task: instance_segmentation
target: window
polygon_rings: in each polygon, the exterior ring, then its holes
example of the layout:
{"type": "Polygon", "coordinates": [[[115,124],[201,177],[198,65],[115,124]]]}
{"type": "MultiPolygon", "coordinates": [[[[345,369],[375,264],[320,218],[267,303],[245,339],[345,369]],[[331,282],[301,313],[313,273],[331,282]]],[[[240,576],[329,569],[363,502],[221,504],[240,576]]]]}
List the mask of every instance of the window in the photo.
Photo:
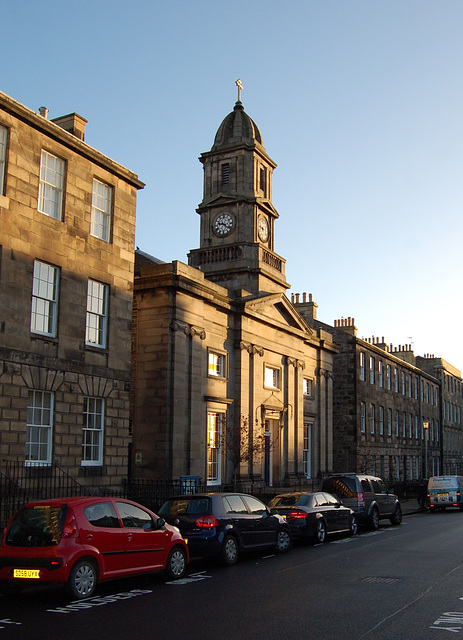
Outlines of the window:
{"type": "Polygon", "coordinates": [[[147,530],[155,528],[151,515],[139,507],[129,503],[121,502],[116,502],[116,506],[121,517],[123,527],[128,528],[147,529],[147,530]]]}
{"type": "Polygon", "coordinates": [[[370,406],[370,422],[371,434],[374,434],[375,432],[375,423],[376,411],[375,406],[376,405],[372,404],[370,406]]]}
{"type": "Polygon", "coordinates": [[[396,410],[396,437],[399,437],[400,433],[400,415],[399,410],[396,410]]]}
{"type": "Polygon", "coordinates": [[[412,376],[410,373],[408,376],[408,387],[409,391],[408,394],[411,399],[413,394],[412,376]]]}
{"type": "Polygon", "coordinates": [[[106,242],[110,242],[111,221],[112,199],[112,187],[99,181],[94,178],[93,184],[91,219],[91,235],[101,239],[106,242]]]}
{"type": "Polygon", "coordinates": [[[265,366],[264,373],[264,386],[268,388],[279,389],[279,378],[280,370],[276,368],[265,366]]]}
{"type": "Polygon", "coordinates": [[[394,368],[395,389],[395,392],[398,393],[399,391],[399,380],[398,369],[396,368],[394,368]]]}
{"type": "Polygon", "coordinates": [[[102,503],[97,503],[84,508],[83,511],[86,518],[90,524],[96,527],[113,528],[119,528],[120,526],[118,517],[111,502],[100,502],[102,503]]]}
{"type": "Polygon", "coordinates": [[[221,178],[222,184],[223,185],[228,185],[230,181],[230,167],[229,163],[224,163],[221,168],[222,174],[221,178]]]}
{"type": "Polygon", "coordinates": [[[365,354],[364,352],[360,352],[359,356],[360,372],[360,379],[361,381],[365,381],[366,377],[365,368],[365,354]]]}
{"type": "Polygon", "coordinates": [[[402,437],[405,438],[406,438],[406,414],[405,410],[402,414],[402,437]]]}
{"type": "Polygon", "coordinates": [[[381,406],[379,408],[379,431],[380,435],[384,435],[384,408],[385,407],[381,406]]]}
{"type": "Polygon", "coordinates": [[[28,394],[26,437],[26,451],[25,458],[26,462],[33,462],[50,464],[51,460],[53,396],[50,392],[30,390],[28,394]]]}
{"type": "Polygon", "coordinates": [[[35,260],[34,264],[32,294],[31,315],[31,322],[30,327],[32,332],[53,337],[56,337],[57,325],[58,295],[58,285],[59,273],[58,268],[52,266],[35,260]]]}
{"type": "Polygon", "coordinates": [[[392,434],[392,410],[390,407],[388,410],[388,436],[391,436],[392,434]]]}
{"type": "Polygon", "coordinates": [[[86,329],[86,344],[96,347],[105,348],[107,340],[107,317],[108,295],[108,286],[91,280],[88,281],[87,300],[86,329]]]}
{"type": "Polygon", "coordinates": [[[303,473],[306,478],[311,478],[311,459],[312,437],[312,424],[305,423],[303,429],[303,473]]]}
{"type": "Polygon", "coordinates": [[[64,186],[64,174],[65,164],[63,160],[43,150],[41,156],[38,209],[40,212],[58,220],[62,219],[63,196],[64,186]]]}
{"type": "Polygon", "coordinates": [[[4,195],[5,179],[6,156],[7,142],[7,130],[4,126],[0,126],[0,195],[4,195]]]}
{"type": "Polygon", "coordinates": [[[360,406],[361,416],[361,432],[364,433],[366,432],[366,406],[364,402],[361,402],[360,406]]]}
{"type": "Polygon", "coordinates": [[[390,390],[391,390],[391,365],[388,364],[386,367],[386,379],[387,389],[390,390]]]}
{"type": "Polygon", "coordinates": [[[370,384],[375,384],[375,358],[371,356],[369,360],[370,378],[370,384]]]}
{"type": "Polygon", "coordinates": [[[264,193],[264,197],[266,195],[267,191],[267,172],[266,168],[262,167],[260,169],[260,181],[259,179],[260,185],[260,190],[264,193]]]}
{"type": "Polygon", "coordinates": [[[313,380],[308,378],[303,378],[303,395],[307,397],[313,397],[313,380]]]}
{"type": "Polygon", "coordinates": [[[384,366],[383,361],[379,360],[378,363],[378,377],[380,389],[384,387],[384,366]]]}
{"type": "Polygon", "coordinates": [[[406,390],[405,373],[403,372],[401,372],[401,379],[402,395],[406,395],[406,390]]]}
{"type": "Polygon", "coordinates": [[[412,439],[413,437],[413,417],[411,413],[409,415],[409,438],[412,439]]]}
{"type": "Polygon", "coordinates": [[[208,372],[209,376],[220,377],[225,377],[225,355],[213,352],[209,352],[208,357],[208,372]]]}
{"type": "Polygon", "coordinates": [[[220,444],[222,433],[222,429],[224,414],[216,412],[208,412],[207,421],[207,480],[208,484],[221,484],[221,449],[220,444]]]}
{"type": "Polygon", "coordinates": [[[84,399],[83,426],[83,443],[82,466],[91,466],[102,465],[103,459],[103,437],[104,415],[104,400],[100,398],[86,397],[84,399]]]}

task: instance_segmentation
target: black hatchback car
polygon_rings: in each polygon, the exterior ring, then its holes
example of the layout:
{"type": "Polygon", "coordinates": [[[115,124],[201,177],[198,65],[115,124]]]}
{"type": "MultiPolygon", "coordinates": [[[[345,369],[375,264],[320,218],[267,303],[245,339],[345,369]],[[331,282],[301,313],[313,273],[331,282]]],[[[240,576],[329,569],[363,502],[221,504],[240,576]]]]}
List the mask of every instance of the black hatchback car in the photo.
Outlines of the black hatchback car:
{"type": "Polygon", "coordinates": [[[238,493],[209,493],[175,496],[165,502],[158,513],[169,523],[179,528],[183,537],[187,539],[190,556],[217,557],[226,565],[232,565],[236,563],[241,552],[247,550],[272,549],[279,553],[288,552],[292,543],[291,531],[285,519],[279,515],[271,513],[269,508],[254,496],[238,493]]]}
{"type": "Polygon", "coordinates": [[[289,525],[294,538],[299,537],[305,540],[321,543],[325,542],[327,534],[344,533],[351,535],[356,535],[358,529],[357,518],[353,510],[345,506],[334,496],[326,492],[298,492],[278,495],[271,499],[269,503],[270,508],[284,517],[289,525]]]}

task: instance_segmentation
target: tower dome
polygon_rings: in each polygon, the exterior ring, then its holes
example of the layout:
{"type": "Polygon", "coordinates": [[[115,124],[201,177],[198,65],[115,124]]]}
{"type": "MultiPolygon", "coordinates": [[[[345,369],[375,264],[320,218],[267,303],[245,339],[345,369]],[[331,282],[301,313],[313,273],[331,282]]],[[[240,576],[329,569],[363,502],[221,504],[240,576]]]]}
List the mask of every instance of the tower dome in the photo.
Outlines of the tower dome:
{"type": "Polygon", "coordinates": [[[215,151],[224,148],[241,144],[254,145],[256,142],[262,145],[262,137],[259,129],[255,123],[245,112],[242,102],[238,100],[235,105],[234,110],[225,117],[218,129],[215,138],[211,151],[215,151]]]}

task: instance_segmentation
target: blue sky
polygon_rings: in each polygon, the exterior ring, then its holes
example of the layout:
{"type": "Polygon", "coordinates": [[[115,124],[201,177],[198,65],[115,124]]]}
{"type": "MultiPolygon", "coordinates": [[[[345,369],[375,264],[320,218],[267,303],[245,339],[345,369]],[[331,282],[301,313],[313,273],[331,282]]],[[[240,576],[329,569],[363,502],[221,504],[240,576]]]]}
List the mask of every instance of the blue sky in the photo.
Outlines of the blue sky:
{"type": "Polygon", "coordinates": [[[273,178],[273,202],[280,214],[275,231],[275,250],[286,259],[286,274],[293,293],[311,292],[319,306],[318,318],[331,324],[337,318],[355,317],[359,337],[379,336],[395,346],[412,343],[416,355],[435,354],[463,370],[461,267],[463,228],[463,3],[459,0],[235,0],[230,3],[209,0],[55,1],[16,0],[2,7],[2,49],[1,90],[34,110],[46,105],[52,118],[75,111],[87,119],[86,142],[137,173],[147,186],[139,195],[136,245],[165,261],[187,261],[188,250],[199,247],[199,217],[195,210],[202,198],[202,167],[197,157],[212,146],[215,132],[236,101],[235,79],[242,78],[244,108],[259,126],[267,152],[278,165],[273,178]]]}

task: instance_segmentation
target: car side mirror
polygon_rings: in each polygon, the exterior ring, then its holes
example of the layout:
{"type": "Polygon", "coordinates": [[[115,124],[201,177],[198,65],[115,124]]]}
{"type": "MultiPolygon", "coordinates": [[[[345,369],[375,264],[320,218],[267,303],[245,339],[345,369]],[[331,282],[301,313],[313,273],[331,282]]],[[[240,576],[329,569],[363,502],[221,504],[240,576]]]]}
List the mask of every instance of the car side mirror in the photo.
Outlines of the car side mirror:
{"type": "Polygon", "coordinates": [[[165,520],[162,518],[158,518],[156,521],[156,528],[158,529],[162,529],[165,525],[165,520]]]}

